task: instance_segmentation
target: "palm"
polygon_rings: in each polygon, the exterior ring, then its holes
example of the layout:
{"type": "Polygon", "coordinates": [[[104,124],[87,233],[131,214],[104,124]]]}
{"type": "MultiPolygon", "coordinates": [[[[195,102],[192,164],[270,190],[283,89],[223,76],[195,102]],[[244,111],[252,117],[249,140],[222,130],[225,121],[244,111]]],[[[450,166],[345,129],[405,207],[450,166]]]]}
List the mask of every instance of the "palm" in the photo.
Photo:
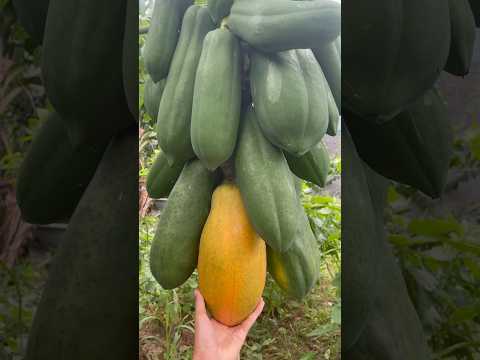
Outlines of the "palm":
{"type": "Polygon", "coordinates": [[[247,334],[239,327],[228,327],[220,323],[213,319],[210,319],[211,327],[213,334],[213,338],[216,339],[216,343],[222,348],[233,347],[239,351],[244,341],[247,334]]]}
{"type": "Polygon", "coordinates": [[[262,310],[264,304],[262,298],[253,313],[242,323],[234,327],[229,327],[222,324],[215,320],[208,317],[203,298],[200,293],[196,290],[196,311],[195,334],[195,354],[194,359],[213,359],[217,358],[222,359],[238,359],[241,348],[245,340],[249,330],[262,310]]]}

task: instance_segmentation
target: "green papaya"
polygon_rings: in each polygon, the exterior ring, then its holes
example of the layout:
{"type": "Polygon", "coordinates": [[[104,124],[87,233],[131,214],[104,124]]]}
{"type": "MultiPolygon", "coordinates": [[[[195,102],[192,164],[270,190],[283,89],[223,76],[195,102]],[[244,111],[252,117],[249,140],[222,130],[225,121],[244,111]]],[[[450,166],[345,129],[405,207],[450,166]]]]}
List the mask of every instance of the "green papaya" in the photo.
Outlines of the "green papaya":
{"type": "Polygon", "coordinates": [[[220,24],[223,18],[224,18],[229,15],[230,11],[231,8],[234,1],[232,0],[208,0],[208,9],[212,18],[216,24],[220,24]]]}
{"type": "Polygon", "coordinates": [[[24,220],[30,223],[39,224],[46,224],[55,222],[68,221],[78,204],[85,190],[89,184],[95,172],[107,145],[108,141],[93,145],[87,144],[74,146],[70,143],[64,123],[58,114],[53,112],[35,135],[32,143],[22,163],[17,179],[16,199],[24,220]]]}
{"type": "Polygon", "coordinates": [[[253,50],[251,54],[250,83],[253,101],[260,126],[268,139],[274,144],[290,153],[301,156],[319,142],[326,132],[329,120],[328,103],[328,88],[322,71],[310,49],[306,50],[295,50],[272,54],[264,54],[253,50]]]}
{"type": "Polygon", "coordinates": [[[235,0],[228,18],[228,26],[236,35],[257,49],[266,52],[277,52],[294,49],[305,49],[331,42],[338,37],[341,27],[341,3],[331,0],[307,1],[273,0],[235,0]]]}
{"type": "Polygon", "coordinates": [[[345,113],[345,119],[362,159],[376,171],[386,177],[411,186],[434,198],[440,196],[445,185],[453,144],[453,134],[446,106],[438,91],[431,89],[414,104],[395,118],[382,124],[378,124],[364,120],[349,113],[345,113]]]}
{"type": "Polygon", "coordinates": [[[166,207],[160,216],[150,253],[150,270],[157,281],[164,289],[173,289],[184,283],[191,275],[197,264],[200,237],[204,225],[209,213],[212,194],[217,181],[216,174],[205,169],[199,160],[193,160],[185,165],[180,176],[171,193],[166,207]]]}
{"type": "Polygon", "coordinates": [[[156,0],[155,3],[149,29],[145,43],[143,54],[144,61],[146,69],[152,78],[154,82],[158,82],[167,76],[171,63],[176,48],[183,17],[186,10],[193,2],[192,0],[156,0]]]}
{"type": "Polygon", "coordinates": [[[111,137],[119,131],[135,123],[134,118],[124,116],[129,110],[126,100],[123,84],[123,66],[122,62],[123,42],[126,14],[126,1],[108,0],[104,1],[88,0],[81,1],[51,0],[45,28],[42,56],[42,70],[44,83],[49,100],[65,122],[70,137],[73,144],[89,142],[95,143],[99,139],[111,137]]]}
{"type": "Polygon", "coordinates": [[[335,104],[339,110],[341,107],[341,59],[336,47],[336,43],[334,40],[333,42],[327,43],[323,45],[312,48],[314,54],[321,67],[327,81],[330,89],[335,100],[335,104]]]}
{"type": "Polygon", "coordinates": [[[147,112],[151,118],[156,120],[157,118],[160,101],[166,84],[166,79],[163,79],[156,83],[154,83],[150,76],[146,75],[144,90],[144,104],[147,112]]]}
{"type": "Polygon", "coordinates": [[[151,198],[163,198],[168,197],[180,174],[185,164],[174,164],[170,166],[164,154],[160,150],[148,174],[146,184],[146,188],[148,193],[151,198]]]}
{"type": "Polygon", "coordinates": [[[283,152],[272,145],[264,136],[258,124],[254,110],[250,107],[245,114],[235,156],[235,170],[236,178],[248,216],[257,233],[262,237],[270,247],[279,252],[284,252],[291,247],[296,236],[303,226],[300,218],[303,208],[296,194],[295,184],[283,152]]]}
{"type": "Polygon", "coordinates": [[[287,294],[297,299],[302,299],[311,289],[317,281],[320,270],[319,266],[320,254],[315,237],[310,227],[309,221],[304,211],[302,210],[301,217],[303,233],[297,235],[290,249],[282,253],[274,250],[270,247],[267,247],[267,264],[269,272],[282,290],[287,294]]]}
{"type": "Polygon", "coordinates": [[[194,152],[207,169],[214,170],[230,158],[236,145],[241,110],[242,62],[242,55],[239,42],[233,34],[227,29],[217,29],[207,34],[203,43],[203,48],[195,79],[191,124],[191,139],[194,152]]]}
{"type": "Polygon", "coordinates": [[[342,130],[342,161],[345,165],[342,169],[342,293],[342,351],[349,349],[356,343],[366,325],[373,308],[379,275],[378,269],[379,249],[379,238],[377,232],[377,221],[383,221],[376,218],[376,214],[371,201],[367,179],[363,167],[362,161],[358,155],[348,129],[342,130]]]}
{"type": "Polygon", "coordinates": [[[341,90],[340,86],[341,72],[341,67],[340,58],[338,55],[337,49],[334,42],[330,43],[312,50],[323,72],[327,90],[328,102],[328,110],[329,116],[328,125],[326,133],[331,136],[336,136],[339,124],[339,120],[340,116],[339,112],[341,104],[341,90]]]}
{"type": "Polygon", "coordinates": [[[339,110],[340,109],[338,109],[331,91],[328,91],[328,102],[329,118],[328,125],[326,133],[331,136],[336,136],[338,130],[340,117],[339,110]]]}
{"type": "Polygon", "coordinates": [[[48,278],[29,335],[25,360],[83,360],[87,359],[122,360],[132,359],[138,356],[138,151],[138,132],[135,126],[131,131],[118,135],[109,146],[96,173],[73,215],[51,265],[48,278]]]}
{"type": "Polygon", "coordinates": [[[434,85],[446,63],[450,46],[450,24],[448,0],[420,0],[416,1],[398,0],[374,0],[366,2],[356,1],[342,8],[342,28],[345,51],[342,56],[342,107],[359,116],[384,121],[392,118],[418,99],[424,93],[434,85]]]}
{"type": "Polygon", "coordinates": [[[476,26],[479,27],[480,27],[480,2],[479,4],[478,0],[469,0],[469,3],[473,14],[475,19],[476,26]]]}
{"type": "Polygon", "coordinates": [[[451,37],[450,52],[444,70],[454,75],[461,76],[468,74],[472,60],[474,48],[476,28],[475,30],[475,20],[471,9],[468,0],[449,0],[451,31],[451,37]]]}
{"type": "Polygon", "coordinates": [[[139,67],[138,46],[138,2],[135,0],[128,0],[127,5],[125,27],[123,43],[123,82],[124,90],[128,106],[133,117],[138,121],[138,71],[139,67]]]}
{"type": "Polygon", "coordinates": [[[183,162],[194,157],[194,153],[191,142],[190,131],[193,98],[195,77],[202,50],[203,41],[207,33],[215,28],[207,9],[193,4],[185,13],[177,46],[173,58],[163,94],[160,102],[157,121],[157,132],[159,144],[170,162],[183,162]]]}
{"type": "Polygon", "coordinates": [[[34,41],[36,45],[40,45],[43,40],[44,33],[49,4],[49,0],[12,0],[12,2],[18,21],[34,41]]]}
{"type": "MultiPolygon", "coordinates": [[[[363,330],[355,344],[350,348],[345,347],[343,334],[350,323],[346,317],[342,317],[342,346],[342,352],[346,359],[385,359],[394,360],[407,359],[418,360],[431,359],[431,354],[428,348],[422,325],[415,309],[411,303],[403,277],[396,260],[386,240],[383,219],[383,210],[386,204],[386,198],[388,185],[384,179],[367,167],[364,167],[368,188],[367,192],[370,196],[373,207],[376,214],[377,234],[378,240],[376,261],[379,275],[375,288],[367,283],[362,284],[366,289],[372,291],[370,296],[373,300],[372,310],[363,330]]],[[[345,288],[343,280],[344,273],[342,268],[342,289],[345,288]]],[[[345,294],[342,294],[342,306],[344,299],[345,294]]],[[[344,259],[342,264],[346,264],[344,259]]]]}
{"type": "Polygon", "coordinates": [[[289,166],[293,173],[300,178],[311,182],[321,187],[325,186],[329,170],[330,160],[328,152],[324,144],[321,142],[303,156],[297,157],[293,156],[287,153],[284,153],[289,166]]]}

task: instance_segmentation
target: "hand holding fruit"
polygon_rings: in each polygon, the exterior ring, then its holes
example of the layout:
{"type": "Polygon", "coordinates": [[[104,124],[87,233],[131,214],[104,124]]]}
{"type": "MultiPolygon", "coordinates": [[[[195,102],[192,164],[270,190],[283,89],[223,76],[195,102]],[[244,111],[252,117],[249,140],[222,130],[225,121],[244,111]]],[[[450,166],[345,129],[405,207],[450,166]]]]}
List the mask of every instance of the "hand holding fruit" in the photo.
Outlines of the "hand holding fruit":
{"type": "Polygon", "coordinates": [[[195,339],[193,359],[198,360],[209,359],[235,360],[239,359],[240,350],[244,342],[249,331],[262,311],[264,306],[264,301],[261,299],[252,314],[239,325],[232,327],[225,326],[212,318],[210,319],[207,314],[204,300],[199,290],[195,290],[195,301],[196,305],[195,324],[195,339]]]}

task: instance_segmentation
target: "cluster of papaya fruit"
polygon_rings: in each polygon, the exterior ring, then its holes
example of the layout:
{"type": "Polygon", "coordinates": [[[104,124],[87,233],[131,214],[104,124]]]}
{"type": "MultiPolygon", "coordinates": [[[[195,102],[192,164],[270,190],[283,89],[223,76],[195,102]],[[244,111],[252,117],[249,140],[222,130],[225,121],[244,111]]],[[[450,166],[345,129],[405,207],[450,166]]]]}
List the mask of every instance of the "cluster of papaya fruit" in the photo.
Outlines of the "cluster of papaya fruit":
{"type": "Polygon", "coordinates": [[[359,153],[366,163],[385,177],[413,186],[431,197],[438,197],[443,191],[452,148],[452,132],[445,103],[434,85],[444,70],[455,76],[464,76],[468,74],[472,59],[476,29],[479,16],[478,5],[470,7],[476,2],[467,0],[448,0],[436,1],[424,0],[421,4],[406,2],[401,10],[397,11],[392,2],[370,1],[375,13],[368,6],[358,5],[346,6],[342,19],[350,35],[345,38],[345,48],[343,60],[343,99],[344,117],[359,153]],[[359,19],[364,23],[371,23],[375,26],[360,26],[359,19]],[[435,14],[425,21],[424,13],[435,14]],[[366,44],[374,42],[375,46],[371,46],[365,51],[366,44]]]}
{"type": "Polygon", "coordinates": [[[138,189],[138,125],[135,117],[138,112],[138,6],[137,0],[122,1],[116,0],[108,1],[42,0],[34,1],[12,0],[19,22],[42,49],[41,70],[48,100],[53,109],[34,136],[17,178],[17,201],[23,218],[30,223],[45,224],[56,222],[69,223],[51,264],[47,281],[30,332],[25,360],[44,359],[132,358],[136,357],[137,318],[124,310],[136,308],[138,299],[136,292],[138,279],[136,267],[128,266],[138,248],[138,189]]]}
{"type": "Polygon", "coordinates": [[[455,76],[465,76],[469,73],[480,14],[477,0],[429,0],[411,1],[369,0],[350,3],[343,8],[342,109],[343,132],[342,145],[343,174],[342,213],[344,220],[342,227],[342,315],[342,354],[347,359],[428,359],[432,358],[419,317],[411,301],[400,269],[387,242],[384,226],[383,211],[386,205],[387,190],[390,180],[408,185],[433,198],[441,196],[444,190],[453,149],[453,133],[446,104],[435,86],[443,70],[455,76]]]}
{"type": "Polygon", "coordinates": [[[297,298],[305,297],[317,279],[320,255],[308,218],[302,206],[298,186],[303,179],[324,187],[329,168],[329,155],[322,141],[325,134],[335,136],[339,123],[340,89],[340,3],[332,0],[299,1],[287,0],[209,0],[207,6],[193,5],[191,0],[156,0],[149,31],[143,51],[144,62],[149,76],[146,80],[144,97],[147,111],[157,122],[156,127],[160,151],[148,175],[147,190],[151,198],[169,197],[167,204],[160,216],[150,255],[151,272],[162,287],[172,289],[182,285],[198,268],[200,289],[213,316],[223,324],[234,325],[246,318],[256,305],[263,291],[267,270],[286,293],[297,298]]]}
{"type": "Polygon", "coordinates": [[[17,202],[26,221],[36,224],[46,224],[56,222],[68,222],[101,161],[103,154],[114,136],[136,123],[134,116],[138,112],[136,79],[133,84],[127,83],[129,76],[135,78],[135,48],[120,34],[136,32],[136,8],[133,2],[127,18],[126,2],[116,5],[113,15],[105,21],[92,1],[90,10],[87,5],[80,5],[75,2],[45,1],[36,2],[12,0],[20,21],[42,47],[42,75],[48,99],[53,108],[34,137],[33,142],[22,164],[17,181],[17,202]],[[60,14],[77,14],[79,26],[71,26],[67,17],[60,14]],[[104,39],[90,40],[94,33],[104,39]],[[85,23],[90,24],[89,31],[85,31],[85,23]],[[116,59],[112,62],[108,60],[111,55],[116,59]],[[127,20],[131,23],[125,32],[127,20]],[[97,31],[98,26],[102,26],[102,31],[97,31]]]}

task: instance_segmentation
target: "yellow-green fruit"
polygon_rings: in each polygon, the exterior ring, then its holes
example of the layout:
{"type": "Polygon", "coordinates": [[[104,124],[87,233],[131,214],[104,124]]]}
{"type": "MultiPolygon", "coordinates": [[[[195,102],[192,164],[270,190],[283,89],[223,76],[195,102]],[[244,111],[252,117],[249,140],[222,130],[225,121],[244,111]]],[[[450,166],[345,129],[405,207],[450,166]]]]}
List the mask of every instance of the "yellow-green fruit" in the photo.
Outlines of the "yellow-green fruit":
{"type": "Polygon", "coordinates": [[[230,183],[224,183],[215,190],[212,197],[212,207],[201,237],[198,263],[199,287],[209,310],[216,320],[228,326],[233,326],[240,323],[252,313],[259,301],[265,285],[267,261],[265,243],[255,231],[248,219],[238,187],[230,183]]]}

